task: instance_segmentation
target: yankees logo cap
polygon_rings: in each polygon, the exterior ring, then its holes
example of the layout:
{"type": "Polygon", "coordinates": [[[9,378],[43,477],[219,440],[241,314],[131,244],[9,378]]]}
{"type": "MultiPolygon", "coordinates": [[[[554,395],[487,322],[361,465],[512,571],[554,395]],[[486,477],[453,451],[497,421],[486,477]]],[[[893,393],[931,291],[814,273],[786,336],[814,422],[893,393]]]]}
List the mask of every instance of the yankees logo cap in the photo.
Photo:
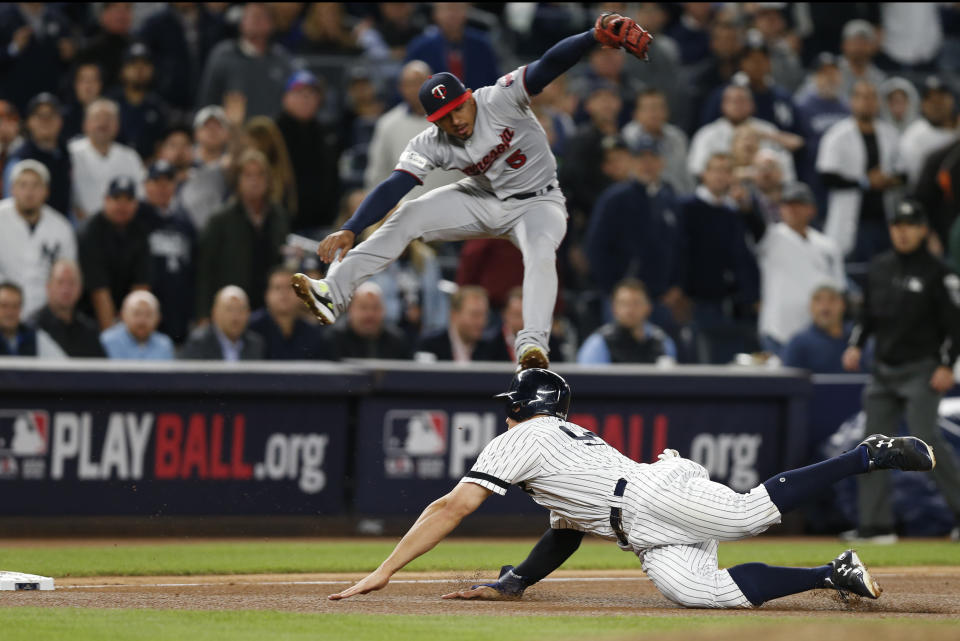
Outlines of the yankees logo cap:
{"type": "Polygon", "coordinates": [[[472,94],[471,90],[466,89],[457,77],[447,71],[431,75],[422,85],[419,91],[419,99],[427,115],[427,121],[435,122],[468,100],[472,94]]]}

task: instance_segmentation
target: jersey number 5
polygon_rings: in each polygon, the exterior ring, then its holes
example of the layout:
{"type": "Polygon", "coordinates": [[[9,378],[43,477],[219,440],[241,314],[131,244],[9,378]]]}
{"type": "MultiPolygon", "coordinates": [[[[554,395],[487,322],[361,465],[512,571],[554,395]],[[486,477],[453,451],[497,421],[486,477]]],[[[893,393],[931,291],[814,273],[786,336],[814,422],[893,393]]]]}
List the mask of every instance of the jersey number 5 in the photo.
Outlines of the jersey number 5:
{"type": "Polygon", "coordinates": [[[596,435],[588,430],[584,430],[583,434],[578,436],[574,431],[570,429],[564,424],[560,424],[559,427],[565,434],[577,441],[586,441],[588,445],[600,445],[602,442],[596,435]]]}
{"type": "Polygon", "coordinates": [[[518,149],[504,160],[512,169],[517,169],[523,166],[526,162],[527,158],[523,152],[518,149]]]}

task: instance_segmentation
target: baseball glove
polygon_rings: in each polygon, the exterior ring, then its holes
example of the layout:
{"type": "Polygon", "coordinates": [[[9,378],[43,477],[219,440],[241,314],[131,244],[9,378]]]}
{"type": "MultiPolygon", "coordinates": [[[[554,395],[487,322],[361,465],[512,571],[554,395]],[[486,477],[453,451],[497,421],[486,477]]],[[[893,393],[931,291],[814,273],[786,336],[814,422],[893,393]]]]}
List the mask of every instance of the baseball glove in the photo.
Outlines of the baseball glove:
{"type": "Polygon", "coordinates": [[[612,48],[622,48],[639,58],[644,60],[648,59],[647,50],[653,37],[633,20],[615,13],[603,13],[597,19],[595,26],[595,38],[603,45],[612,48]]]}

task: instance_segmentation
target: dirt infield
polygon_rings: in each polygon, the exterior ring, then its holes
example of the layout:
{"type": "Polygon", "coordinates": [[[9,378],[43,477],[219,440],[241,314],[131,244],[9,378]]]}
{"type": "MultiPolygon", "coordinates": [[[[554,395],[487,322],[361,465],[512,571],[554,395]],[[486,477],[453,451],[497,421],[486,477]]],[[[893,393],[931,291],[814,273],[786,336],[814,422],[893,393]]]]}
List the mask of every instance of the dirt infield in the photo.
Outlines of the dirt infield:
{"type": "MultiPolygon", "coordinates": [[[[186,609],[193,610],[276,610],[296,612],[374,614],[463,614],[508,616],[559,615],[679,616],[688,611],[667,601],[640,571],[562,571],[529,590],[520,602],[440,601],[440,594],[467,587],[481,577],[435,573],[399,573],[384,591],[335,603],[324,597],[345,588],[363,575],[349,574],[78,578],[59,579],[55,592],[19,592],[0,595],[0,607],[34,606],[49,607],[186,609]]],[[[753,611],[717,611],[716,616],[779,616],[793,614],[865,617],[888,616],[940,619],[960,616],[960,567],[912,568],[886,568],[874,573],[885,592],[879,600],[842,603],[832,591],[818,591],[780,599],[753,611]]]]}

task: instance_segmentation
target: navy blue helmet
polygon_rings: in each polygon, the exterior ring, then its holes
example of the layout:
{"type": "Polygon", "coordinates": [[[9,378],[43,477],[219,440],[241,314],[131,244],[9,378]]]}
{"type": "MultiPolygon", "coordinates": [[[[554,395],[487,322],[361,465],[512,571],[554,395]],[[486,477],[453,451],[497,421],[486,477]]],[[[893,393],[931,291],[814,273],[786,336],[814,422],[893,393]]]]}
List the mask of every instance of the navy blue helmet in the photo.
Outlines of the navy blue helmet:
{"type": "Polygon", "coordinates": [[[562,377],[555,373],[545,369],[531,368],[519,372],[515,375],[507,392],[495,396],[495,398],[502,398],[507,400],[507,416],[519,422],[538,415],[552,416],[565,420],[569,410],[571,394],[570,387],[562,377]]]}

